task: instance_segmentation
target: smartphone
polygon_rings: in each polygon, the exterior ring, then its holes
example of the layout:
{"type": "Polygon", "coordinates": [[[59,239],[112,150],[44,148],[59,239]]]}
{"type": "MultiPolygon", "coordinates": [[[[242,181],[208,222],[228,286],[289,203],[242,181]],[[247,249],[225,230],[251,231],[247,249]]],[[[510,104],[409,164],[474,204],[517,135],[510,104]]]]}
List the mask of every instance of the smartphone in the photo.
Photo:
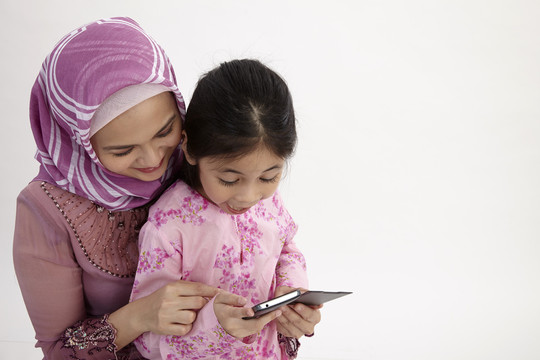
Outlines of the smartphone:
{"type": "Polygon", "coordinates": [[[255,315],[251,317],[244,317],[243,319],[247,320],[257,318],[292,302],[296,299],[302,295],[301,290],[295,290],[285,294],[267,301],[258,304],[252,307],[252,308],[255,313],[255,315]]]}
{"type": "Polygon", "coordinates": [[[293,303],[301,303],[310,306],[320,305],[324,303],[352,293],[353,292],[337,292],[315,291],[308,291],[302,294],[300,290],[296,290],[273,299],[266,301],[252,307],[255,314],[253,317],[244,317],[243,319],[247,320],[257,318],[281,307],[282,306],[293,303]]]}

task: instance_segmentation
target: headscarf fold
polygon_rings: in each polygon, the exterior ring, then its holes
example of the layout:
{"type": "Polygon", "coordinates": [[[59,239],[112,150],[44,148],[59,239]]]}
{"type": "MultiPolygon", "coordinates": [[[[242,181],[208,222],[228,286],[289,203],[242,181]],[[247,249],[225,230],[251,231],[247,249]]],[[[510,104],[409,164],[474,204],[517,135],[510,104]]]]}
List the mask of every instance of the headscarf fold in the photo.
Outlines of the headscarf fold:
{"type": "Polygon", "coordinates": [[[178,169],[180,160],[180,145],[169,161],[167,170],[161,179],[148,182],[110,172],[102,166],[90,142],[91,121],[96,110],[109,96],[126,87],[141,84],[158,84],[164,86],[174,95],[183,120],[185,113],[185,103],[177,87],[174,71],[165,52],[136,22],[129,18],[110,18],[96,21],[73,31],[60,40],[45,60],[31,93],[30,110],[31,127],[37,146],[36,158],[40,164],[39,175],[33,180],[40,180],[55,184],[61,188],[89,199],[110,210],[126,210],[141,206],[152,200],[161,192],[178,169]]]}

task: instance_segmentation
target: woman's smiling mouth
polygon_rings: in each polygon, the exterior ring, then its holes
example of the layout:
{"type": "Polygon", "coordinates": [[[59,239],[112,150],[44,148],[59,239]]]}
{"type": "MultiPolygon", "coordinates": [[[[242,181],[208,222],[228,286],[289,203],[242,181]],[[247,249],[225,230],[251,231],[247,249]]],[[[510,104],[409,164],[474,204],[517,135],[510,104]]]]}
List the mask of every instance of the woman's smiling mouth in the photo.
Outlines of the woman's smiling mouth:
{"type": "Polygon", "coordinates": [[[135,169],[144,173],[151,173],[161,168],[163,163],[163,159],[164,161],[163,157],[160,163],[157,167],[141,168],[135,168],[135,169]]]}

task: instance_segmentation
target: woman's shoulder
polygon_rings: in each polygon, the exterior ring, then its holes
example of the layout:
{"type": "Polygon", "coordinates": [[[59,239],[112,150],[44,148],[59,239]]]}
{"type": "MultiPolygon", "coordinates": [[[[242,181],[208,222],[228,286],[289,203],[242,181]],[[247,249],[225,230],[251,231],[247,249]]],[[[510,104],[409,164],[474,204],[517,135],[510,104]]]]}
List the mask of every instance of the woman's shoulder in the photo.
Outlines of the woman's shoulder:
{"type": "Polygon", "coordinates": [[[88,208],[93,204],[88,200],[80,197],[67,191],[45,182],[39,181],[32,181],[18,194],[16,208],[16,231],[23,231],[23,228],[47,229],[48,233],[55,232],[69,233],[69,221],[67,221],[69,214],[68,208],[74,204],[80,209],[81,207],[88,208]]]}
{"type": "Polygon", "coordinates": [[[33,182],[23,189],[19,196],[17,204],[17,216],[16,235],[17,241],[29,241],[28,233],[25,229],[31,227],[34,234],[42,232],[47,239],[39,241],[62,242],[72,245],[74,250],[79,256],[79,264],[90,269],[96,268],[102,271],[122,277],[131,275],[136,269],[138,253],[137,248],[137,239],[139,230],[147,219],[147,208],[112,212],[81,196],[77,195],[46,182],[33,182]],[[89,261],[80,261],[85,258],[89,261]]]}
{"type": "Polygon", "coordinates": [[[65,239],[69,238],[69,230],[68,225],[59,210],[57,210],[52,199],[44,190],[46,184],[39,181],[29,183],[20,193],[17,199],[16,217],[14,235],[14,249],[23,247],[43,250],[35,245],[41,242],[49,244],[53,247],[56,246],[65,239]]]}
{"type": "Polygon", "coordinates": [[[40,209],[44,209],[48,211],[52,208],[60,209],[61,205],[67,206],[65,205],[77,203],[78,205],[91,206],[94,204],[89,200],[53,185],[42,181],[32,181],[20,192],[17,201],[18,205],[23,204],[34,207],[36,210],[40,209]]]}
{"type": "Polygon", "coordinates": [[[38,181],[32,181],[24,188],[23,188],[19,194],[18,199],[27,199],[30,201],[35,201],[39,202],[46,198],[45,194],[42,188],[43,184],[45,184],[44,182],[38,181]]]}

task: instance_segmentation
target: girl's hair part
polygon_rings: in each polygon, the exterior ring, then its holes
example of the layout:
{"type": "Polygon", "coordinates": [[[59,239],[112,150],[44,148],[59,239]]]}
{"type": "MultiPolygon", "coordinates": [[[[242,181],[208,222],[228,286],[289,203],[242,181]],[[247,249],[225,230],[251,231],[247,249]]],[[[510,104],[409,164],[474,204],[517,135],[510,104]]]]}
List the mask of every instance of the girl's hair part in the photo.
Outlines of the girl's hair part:
{"type": "MultiPolygon", "coordinates": [[[[187,110],[184,128],[187,135],[186,152],[196,160],[205,157],[234,158],[252,151],[262,145],[277,156],[284,159],[289,158],[294,152],[297,140],[296,125],[292,97],[285,81],[275,72],[257,60],[244,59],[225,62],[201,77],[196,87],[187,110]]],[[[184,159],[182,173],[183,180],[194,188],[200,185],[197,166],[192,166],[184,159]]]]}

